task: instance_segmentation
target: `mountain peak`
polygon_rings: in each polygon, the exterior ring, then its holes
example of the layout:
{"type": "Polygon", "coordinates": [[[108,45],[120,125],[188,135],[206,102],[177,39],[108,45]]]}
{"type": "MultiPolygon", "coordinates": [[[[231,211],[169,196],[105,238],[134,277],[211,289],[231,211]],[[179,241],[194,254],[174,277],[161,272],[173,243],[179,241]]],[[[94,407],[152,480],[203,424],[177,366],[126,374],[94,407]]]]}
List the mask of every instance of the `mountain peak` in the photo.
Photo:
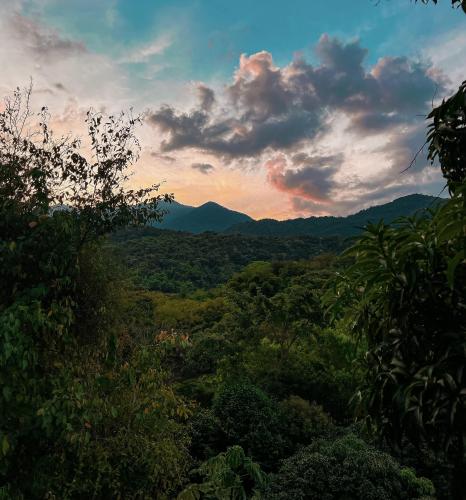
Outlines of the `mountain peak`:
{"type": "Polygon", "coordinates": [[[209,207],[225,209],[226,210],[230,210],[213,201],[208,201],[198,207],[197,208],[209,207]]]}
{"type": "Polygon", "coordinates": [[[158,227],[169,229],[199,233],[207,231],[217,232],[221,232],[234,225],[253,221],[253,219],[247,215],[227,208],[213,201],[209,201],[197,207],[188,207],[178,204],[176,214],[164,219],[164,220],[158,227]],[[180,207],[185,207],[185,209],[180,210],[180,207]]]}

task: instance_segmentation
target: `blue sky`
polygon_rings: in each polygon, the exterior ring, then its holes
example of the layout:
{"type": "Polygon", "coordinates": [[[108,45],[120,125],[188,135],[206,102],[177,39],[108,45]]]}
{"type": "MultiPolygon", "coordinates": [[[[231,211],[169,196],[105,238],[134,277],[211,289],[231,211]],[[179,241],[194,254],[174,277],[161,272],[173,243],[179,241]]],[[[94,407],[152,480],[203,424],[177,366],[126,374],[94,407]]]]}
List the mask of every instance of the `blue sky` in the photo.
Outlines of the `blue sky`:
{"type": "Polygon", "coordinates": [[[228,2],[221,0],[119,0],[1,0],[0,62],[3,69],[0,86],[3,95],[32,78],[38,104],[47,104],[53,112],[58,129],[81,134],[83,111],[90,106],[107,111],[132,108],[145,113],[145,125],[140,131],[143,147],[140,165],[134,176],[134,183],[151,183],[159,180],[183,202],[197,205],[210,199],[258,217],[269,216],[280,218],[326,213],[344,214],[412,192],[438,193],[443,185],[439,174],[421,156],[419,165],[404,177],[399,173],[421,144],[425,125],[423,118],[433,98],[447,95],[466,75],[466,16],[441,0],[436,7],[406,0],[333,0],[256,0],[228,2]]]}
{"type": "Polygon", "coordinates": [[[323,33],[348,39],[357,37],[369,49],[368,64],[390,53],[396,55],[416,55],[437,36],[459,29],[465,29],[465,19],[444,0],[438,6],[417,4],[410,0],[335,0],[331,1],[321,0],[238,0],[234,1],[212,0],[130,0],[110,1],[69,0],[65,1],[24,2],[24,12],[34,15],[39,11],[45,22],[76,39],[83,40],[91,49],[115,55],[121,47],[137,47],[164,33],[174,33],[175,39],[160,61],[169,60],[170,66],[165,73],[186,79],[208,79],[213,75],[229,76],[241,53],[253,53],[263,50],[271,51],[277,64],[286,63],[297,52],[304,52],[312,60],[312,47],[323,33]]]}

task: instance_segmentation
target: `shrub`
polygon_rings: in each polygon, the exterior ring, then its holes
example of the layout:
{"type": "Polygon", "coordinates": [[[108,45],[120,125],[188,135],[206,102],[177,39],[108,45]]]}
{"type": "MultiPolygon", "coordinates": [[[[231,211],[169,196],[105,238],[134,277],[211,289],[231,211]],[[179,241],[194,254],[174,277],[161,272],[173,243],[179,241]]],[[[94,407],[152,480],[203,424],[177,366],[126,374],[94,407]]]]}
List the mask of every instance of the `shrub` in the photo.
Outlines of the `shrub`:
{"type": "Polygon", "coordinates": [[[259,462],[265,467],[272,467],[284,454],[286,445],[282,436],[279,432],[281,424],[279,408],[265,393],[258,388],[248,383],[238,383],[230,385],[226,385],[220,388],[214,399],[213,407],[214,413],[219,420],[226,437],[228,446],[236,444],[242,446],[248,455],[259,462]]]}
{"type": "Polygon", "coordinates": [[[295,447],[298,445],[307,445],[317,438],[322,438],[328,436],[335,431],[335,427],[329,415],[324,411],[322,407],[314,402],[311,403],[301,397],[293,395],[280,403],[280,407],[283,415],[283,430],[288,439],[295,447]]]}
{"type": "Polygon", "coordinates": [[[238,446],[234,446],[227,449],[227,451],[212,458],[201,465],[199,469],[192,472],[198,475],[204,480],[200,483],[195,483],[190,485],[178,496],[178,500],[212,500],[225,499],[238,500],[257,499],[261,498],[259,490],[266,486],[267,477],[261,469],[259,465],[246,456],[243,449],[238,446]]]}
{"type": "Polygon", "coordinates": [[[332,500],[336,498],[345,498],[345,500],[385,500],[404,499],[408,500],[433,497],[434,489],[430,481],[423,478],[417,478],[413,471],[401,468],[391,456],[368,445],[351,434],[335,440],[321,440],[297,453],[284,461],[278,473],[272,479],[265,496],[271,500],[332,500]]]}
{"type": "Polygon", "coordinates": [[[190,421],[191,427],[191,453],[195,459],[205,460],[217,454],[224,447],[225,439],[220,423],[211,409],[199,409],[193,416],[190,421]]]}

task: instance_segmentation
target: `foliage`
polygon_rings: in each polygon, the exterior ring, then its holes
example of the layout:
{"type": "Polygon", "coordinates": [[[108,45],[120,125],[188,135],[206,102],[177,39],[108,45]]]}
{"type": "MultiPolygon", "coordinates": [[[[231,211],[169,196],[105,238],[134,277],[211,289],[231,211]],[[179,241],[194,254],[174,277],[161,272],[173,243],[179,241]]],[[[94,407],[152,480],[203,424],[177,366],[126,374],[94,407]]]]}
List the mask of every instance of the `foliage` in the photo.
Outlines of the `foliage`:
{"type": "Polygon", "coordinates": [[[206,461],[194,473],[205,479],[202,483],[190,485],[178,496],[178,500],[215,500],[219,499],[244,500],[257,500],[261,499],[260,490],[266,486],[267,477],[261,469],[259,465],[246,456],[243,449],[239,446],[232,446],[222,453],[206,461]]]}
{"type": "Polygon", "coordinates": [[[211,408],[198,408],[190,419],[191,435],[191,443],[190,450],[194,459],[202,461],[214,456],[225,447],[226,438],[220,422],[211,408]]]}
{"type": "Polygon", "coordinates": [[[332,272],[333,259],[329,256],[320,256],[307,263],[256,263],[247,267],[227,284],[227,296],[232,309],[215,328],[224,335],[230,347],[224,351],[226,355],[218,370],[226,381],[231,378],[246,377],[264,390],[280,399],[295,395],[320,404],[338,420],[343,421],[350,416],[348,402],[359,379],[358,365],[354,361],[359,355],[356,343],[342,331],[323,329],[324,323],[323,310],[320,302],[325,284],[332,272]]]}
{"type": "Polygon", "coordinates": [[[278,473],[272,477],[269,488],[265,492],[266,499],[275,500],[332,500],[336,498],[344,498],[350,500],[412,499],[433,498],[434,490],[431,482],[423,478],[417,478],[413,470],[401,468],[392,457],[369,446],[363,441],[351,434],[334,440],[321,440],[297,453],[284,461],[278,473]]]}
{"type": "MultiPolygon", "coordinates": [[[[168,493],[179,483],[189,464],[187,429],[181,424],[191,411],[173,392],[167,383],[167,376],[160,366],[160,356],[155,344],[128,349],[119,338],[116,347],[112,336],[106,342],[86,337],[78,352],[61,352],[61,358],[53,358],[53,379],[42,365],[42,379],[34,385],[41,390],[34,399],[26,402],[38,405],[32,410],[11,398],[8,407],[2,406],[2,429],[8,429],[8,438],[15,437],[10,448],[4,448],[6,465],[4,477],[16,492],[21,491],[28,498],[42,498],[46,491],[59,493],[61,498],[92,497],[113,498],[122,493],[125,498],[141,497],[141,490],[147,496],[151,492],[168,493]],[[18,421],[31,426],[24,429],[18,421]],[[27,474],[27,481],[22,474],[27,474]]],[[[95,247],[92,252],[81,255],[81,269],[86,268],[88,273],[79,275],[81,284],[87,294],[86,311],[93,299],[101,314],[93,330],[89,318],[85,325],[97,333],[106,325],[110,325],[118,309],[114,291],[109,300],[104,301],[105,295],[92,298],[101,289],[114,290],[116,285],[109,281],[109,271],[102,272],[102,258],[96,258],[96,265],[84,261],[84,256],[97,256],[95,247]],[[93,278],[90,284],[83,283],[87,274],[93,278]],[[94,281],[99,284],[97,290],[93,289],[94,281]]],[[[43,354],[43,359],[47,361],[52,356],[43,354]]],[[[31,377],[30,371],[24,375],[31,377]]]]}
{"type": "MultiPolygon", "coordinates": [[[[457,7],[455,8],[461,7],[464,12],[466,13],[466,1],[464,0],[451,0],[451,3],[452,7],[457,7]]],[[[429,3],[430,0],[421,0],[420,1],[425,4],[429,3]]],[[[431,0],[434,4],[438,4],[438,0],[431,0]]],[[[419,0],[414,0],[417,1],[419,0]]]]}
{"type": "Polygon", "coordinates": [[[54,396],[39,412],[45,425],[54,433],[57,424],[56,420],[66,418],[66,426],[61,435],[56,439],[54,448],[38,460],[33,469],[33,476],[42,482],[34,493],[38,497],[41,490],[53,492],[63,498],[163,498],[181,484],[190,464],[188,449],[188,435],[182,421],[189,416],[190,410],[173,392],[167,384],[166,376],[158,365],[157,354],[151,346],[138,348],[124,363],[102,371],[92,372],[92,367],[86,366],[82,372],[77,367],[68,385],[60,384],[54,392],[54,396]],[[51,464],[62,464],[54,467],[54,475],[50,470],[51,464]]]}
{"type": "Polygon", "coordinates": [[[456,195],[432,215],[432,219],[413,219],[404,221],[397,229],[380,224],[368,227],[366,232],[347,253],[355,257],[355,262],[338,281],[334,293],[337,299],[333,307],[344,308],[357,333],[364,334],[369,345],[366,382],[361,394],[365,412],[372,417],[385,435],[399,442],[404,434],[416,443],[426,442],[435,449],[443,449],[454,460],[457,480],[462,484],[464,473],[464,442],[466,431],[466,378],[464,374],[466,335],[466,262],[465,258],[466,208],[463,187],[456,190],[456,195]]]}
{"type": "MultiPolygon", "coordinates": [[[[443,175],[447,181],[451,192],[458,186],[466,181],[466,141],[465,137],[466,131],[466,80],[456,93],[431,111],[428,117],[430,121],[427,138],[427,142],[429,146],[429,158],[432,162],[438,158],[443,175]]],[[[462,2],[463,9],[466,9],[466,2],[462,2]]]]}
{"type": "Polygon", "coordinates": [[[114,234],[111,239],[126,266],[134,272],[134,279],[137,286],[150,290],[172,293],[191,294],[199,288],[210,289],[226,282],[237,272],[241,271],[246,265],[254,261],[306,260],[324,252],[338,252],[344,247],[338,238],[318,238],[310,236],[280,238],[276,237],[256,237],[207,233],[196,235],[147,227],[122,231],[114,234]]]}
{"type": "Polygon", "coordinates": [[[308,338],[312,331],[323,324],[323,312],[320,302],[320,297],[323,285],[330,275],[333,258],[327,255],[318,257],[308,262],[265,263],[261,261],[248,266],[229,281],[227,288],[227,297],[232,306],[232,313],[224,319],[225,327],[237,332],[238,340],[256,343],[266,337],[280,345],[282,353],[285,355],[299,339],[308,338]]]}
{"type": "Polygon", "coordinates": [[[5,100],[5,110],[0,113],[0,160],[2,167],[0,174],[0,192],[2,220],[6,223],[31,223],[34,228],[38,223],[38,218],[48,216],[51,210],[63,209],[79,222],[80,236],[84,241],[131,223],[138,224],[152,218],[161,218],[156,204],[162,199],[170,201],[169,196],[153,196],[158,189],[158,185],[138,190],[128,190],[123,187],[129,178],[128,169],[138,158],[139,144],[134,134],[135,127],[140,118],[123,115],[106,117],[92,110],[87,113],[86,121],[91,151],[91,158],[86,158],[81,151],[81,140],[67,137],[56,138],[48,125],[49,115],[45,106],[37,115],[30,110],[31,88],[24,91],[17,89],[12,97],[5,100]]]}
{"type": "Polygon", "coordinates": [[[355,342],[346,336],[336,333],[329,329],[307,342],[302,342],[294,346],[285,358],[280,354],[279,347],[266,339],[259,344],[242,350],[240,354],[230,355],[221,365],[219,370],[223,378],[227,380],[232,377],[244,376],[269,393],[280,399],[295,395],[310,401],[317,401],[337,422],[346,423],[352,418],[352,410],[348,403],[357,387],[361,377],[360,363],[355,359],[360,355],[355,348],[355,342]]]}
{"type": "MultiPolygon", "coordinates": [[[[183,435],[167,405],[182,408],[182,403],[165,389],[156,367],[146,372],[140,395],[134,392],[133,383],[124,376],[124,360],[117,358],[116,313],[120,299],[112,274],[99,256],[98,236],[123,225],[143,223],[148,218],[161,216],[156,206],[160,198],[152,195],[157,186],[136,191],[124,189],[128,168],[137,158],[138,145],[133,133],[137,120],[123,116],[106,118],[91,111],[87,116],[91,153],[88,160],[80,153],[80,140],[55,137],[49,129],[47,110],[43,107],[37,124],[29,108],[30,90],[23,93],[18,90],[0,113],[0,303],[0,480],[17,496],[36,498],[57,494],[61,497],[98,494],[104,497],[123,490],[129,499],[140,487],[134,477],[123,477],[123,468],[136,476],[140,471],[149,490],[167,492],[179,479],[177,475],[159,475],[157,455],[163,455],[173,471],[182,469],[187,461],[183,446],[183,435]],[[148,398],[162,405],[150,422],[141,417],[142,405],[148,398]],[[158,426],[168,432],[166,436],[154,435],[148,440],[146,427],[158,426]],[[93,464],[93,476],[81,469],[86,464],[93,464]],[[107,377],[111,387],[104,391],[100,385],[107,377]],[[133,412],[123,407],[131,402],[133,412]],[[117,421],[114,412],[126,419],[117,421]],[[174,446],[175,434],[180,441],[174,446]]],[[[132,357],[131,366],[138,371],[140,359],[132,357]]]]}
{"type": "Polygon", "coordinates": [[[277,404],[258,388],[248,383],[230,383],[220,388],[213,401],[213,411],[218,420],[225,435],[227,445],[237,444],[243,447],[248,455],[259,462],[263,467],[272,467],[278,460],[284,456],[286,445],[285,441],[280,432],[281,415],[277,404]]]}
{"type": "Polygon", "coordinates": [[[291,395],[280,403],[281,410],[284,420],[283,428],[287,438],[296,448],[302,445],[310,444],[314,439],[328,436],[335,432],[335,427],[329,415],[323,410],[322,406],[318,405],[314,402],[310,403],[298,396],[291,395]]]}

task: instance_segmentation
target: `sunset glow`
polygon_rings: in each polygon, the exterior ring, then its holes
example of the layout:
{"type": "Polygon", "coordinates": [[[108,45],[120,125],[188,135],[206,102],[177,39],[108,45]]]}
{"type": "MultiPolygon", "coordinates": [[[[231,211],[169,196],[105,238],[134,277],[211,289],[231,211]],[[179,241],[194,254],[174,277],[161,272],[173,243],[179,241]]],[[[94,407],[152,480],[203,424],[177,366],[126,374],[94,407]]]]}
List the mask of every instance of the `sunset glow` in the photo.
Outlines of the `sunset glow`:
{"type": "Polygon", "coordinates": [[[131,108],[145,117],[139,133],[143,150],[132,181],[136,185],[162,182],[162,191],[173,192],[179,202],[196,206],[210,200],[258,218],[271,217],[280,219],[321,214],[346,214],[414,192],[437,195],[444,185],[438,171],[429,166],[422,152],[413,168],[403,173],[425,140],[425,116],[433,104],[457,87],[466,58],[464,38],[464,20],[446,4],[435,7],[411,4],[405,0],[345,2],[261,2],[167,1],[114,1],[2,0],[0,23],[1,63],[0,94],[7,95],[17,86],[27,86],[32,78],[35,105],[50,107],[54,126],[60,133],[83,134],[83,118],[89,106],[110,113],[131,108]]]}

